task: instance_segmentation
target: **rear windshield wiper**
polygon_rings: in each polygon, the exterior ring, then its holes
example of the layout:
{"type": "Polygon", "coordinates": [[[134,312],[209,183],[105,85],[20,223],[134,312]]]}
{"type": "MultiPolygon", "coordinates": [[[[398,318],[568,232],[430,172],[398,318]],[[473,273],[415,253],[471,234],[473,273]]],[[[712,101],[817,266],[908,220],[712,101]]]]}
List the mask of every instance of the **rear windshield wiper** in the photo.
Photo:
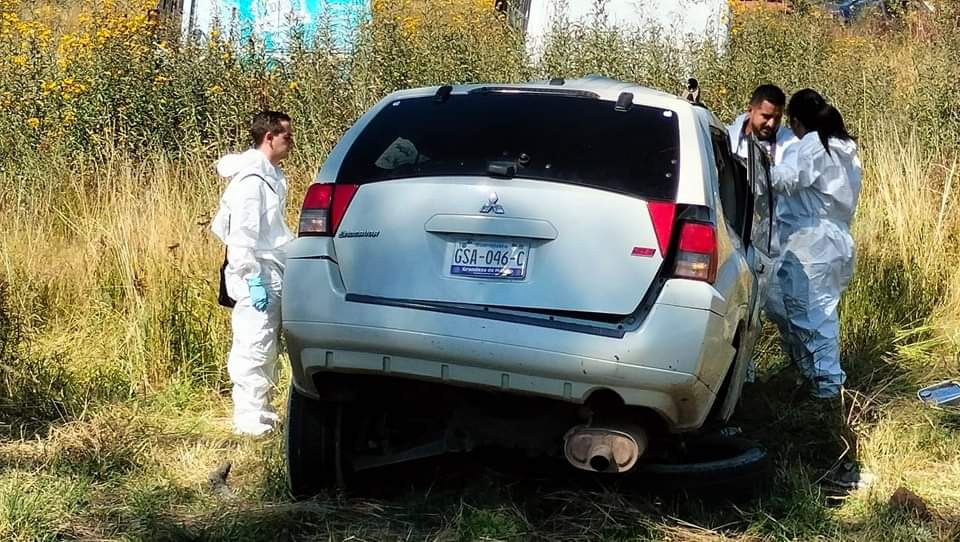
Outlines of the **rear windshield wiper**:
{"type": "Polygon", "coordinates": [[[511,178],[516,175],[517,165],[515,161],[505,160],[492,160],[488,162],[487,169],[487,174],[494,176],[511,178]]]}

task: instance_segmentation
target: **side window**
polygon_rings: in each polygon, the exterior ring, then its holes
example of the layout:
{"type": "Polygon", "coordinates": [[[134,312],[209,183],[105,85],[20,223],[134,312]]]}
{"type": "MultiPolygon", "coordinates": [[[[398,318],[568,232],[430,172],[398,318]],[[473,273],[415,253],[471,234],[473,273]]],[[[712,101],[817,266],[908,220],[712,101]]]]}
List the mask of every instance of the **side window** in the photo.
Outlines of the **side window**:
{"type": "Polygon", "coordinates": [[[748,201],[750,194],[747,179],[746,166],[732,156],[726,134],[716,131],[712,131],[712,141],[718,175],[719,191],[722,209],[725,219],[742,239],[747,240],[748,228],[750,224],[747,219],[748,201]]]}

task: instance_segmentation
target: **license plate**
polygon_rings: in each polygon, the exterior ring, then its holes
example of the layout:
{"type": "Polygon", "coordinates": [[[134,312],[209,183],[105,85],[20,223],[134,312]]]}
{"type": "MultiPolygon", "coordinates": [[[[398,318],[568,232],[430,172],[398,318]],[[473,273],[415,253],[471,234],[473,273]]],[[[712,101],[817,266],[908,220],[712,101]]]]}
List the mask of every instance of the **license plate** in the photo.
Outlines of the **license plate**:
{"type": "Polygon", "coordinates": [[[525,278],[530,258],[530,246],[524,243],[510,242],[497,242],[475,241],[453,241],[447,254],[448,262],[448,268],[451,275],[458,276],[495,279],[521,280],[525,278]]]}

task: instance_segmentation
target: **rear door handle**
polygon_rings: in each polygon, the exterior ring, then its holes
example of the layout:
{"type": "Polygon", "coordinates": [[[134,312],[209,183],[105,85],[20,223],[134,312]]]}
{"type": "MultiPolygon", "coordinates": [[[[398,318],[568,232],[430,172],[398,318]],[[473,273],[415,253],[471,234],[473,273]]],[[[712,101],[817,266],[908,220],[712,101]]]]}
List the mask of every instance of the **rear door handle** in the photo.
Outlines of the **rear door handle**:
{"type": "Polygon", "coordinates": [[[463,234],[482,235],[502,237],[513,237],[546,240],[555,240],[558,235],[557,229],[548,221],[533,219],[463,215],[437,214],[430,218],[424,226],[427,232],[442,234],[463,234]]]}

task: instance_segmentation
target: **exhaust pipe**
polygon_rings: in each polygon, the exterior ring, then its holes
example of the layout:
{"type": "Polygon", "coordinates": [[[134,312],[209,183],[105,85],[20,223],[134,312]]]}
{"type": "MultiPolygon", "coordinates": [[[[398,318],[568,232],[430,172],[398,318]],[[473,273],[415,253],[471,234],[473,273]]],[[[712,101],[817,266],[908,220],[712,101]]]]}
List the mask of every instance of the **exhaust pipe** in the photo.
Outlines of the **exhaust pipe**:
{"type": "Polygon", "coordinates": [[[600,427],[591,427],[582,425],[575,427],[568,431],[564,438],[564,454],[569,463],[576,468],[593,472],[622,473],[630,470],[647,449],[648,439],[644,429],[624,426],[600,427]]]}

